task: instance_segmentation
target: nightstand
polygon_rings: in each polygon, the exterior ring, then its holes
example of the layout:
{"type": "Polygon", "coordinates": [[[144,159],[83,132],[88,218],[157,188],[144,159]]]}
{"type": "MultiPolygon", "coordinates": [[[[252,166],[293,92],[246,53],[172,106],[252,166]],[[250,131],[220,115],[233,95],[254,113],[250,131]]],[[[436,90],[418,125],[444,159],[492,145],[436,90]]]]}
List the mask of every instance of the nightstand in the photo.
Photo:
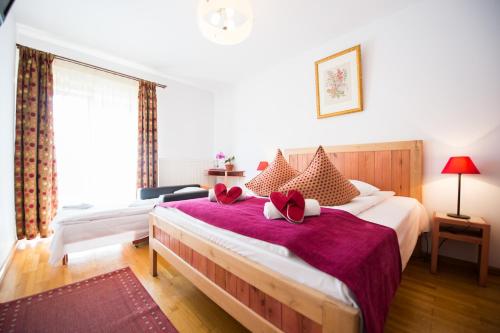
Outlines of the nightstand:
{"type": "Polygon", "coordinates": [[[214,182],[217,182],[217,178],[220,177],[224,177],[224,181],[223,182],[224,184],[228,185],[228,177],[234,177],[243,178],[245,177],[244,173],[246,172],[244,171],[238,171],[232,170],[234,171],[228,171],[224,169],[209,169],[206,174],[210,177],[215,177],[216,181],[214,182]]]}
{"type": "Polygon", "coordinates": [[[479,285],[486,286],[488,271],[488,263],[490,236],[490,225],[483,219],[479,217],[472,217],[468,220],[450,217],[445,213],[435,212],[433,217],[432,234],[432,246],[431,273],[437,273],[438,256],[440,239],[450,239],[479,245],[478,257],[479,273],[479,285]]]}

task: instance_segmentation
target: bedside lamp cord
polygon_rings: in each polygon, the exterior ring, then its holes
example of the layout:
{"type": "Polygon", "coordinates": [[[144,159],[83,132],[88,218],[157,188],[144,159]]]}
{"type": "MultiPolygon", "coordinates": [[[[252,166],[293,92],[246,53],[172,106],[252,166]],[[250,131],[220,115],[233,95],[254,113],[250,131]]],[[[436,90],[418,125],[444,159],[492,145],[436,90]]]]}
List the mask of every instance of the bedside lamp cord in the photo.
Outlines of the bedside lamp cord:
{"type": "MultiPolygon", "coordinates": [[[[470,227],[469,225],[467,226],[461,230],[455,231],[450,230],[449,232],[454,234],[459,233],[461,233],[467,231],[470,227]]],[[[440,243],[438,248],[442,248],[440,247],[449,239],[443,239],[440,243]]]]}
{"type": "MultiPolygon", "coordinates": [[[[424,237],[425,241],[426,245],[425,243],[426,252],[427,254],[431,253],[429,251],[429,242],[428,237],[424,237]]],[[[467,231],[468,230],[470,226],[466,226],[466,227],[459,231],[458,232],[463,232],[467,231]]],[[[443,239],[440,243],[438,249],[445,243],[447,239],[443,239]]],[[[452,233],[458,233],[456,231],[452,233]]],[[[425,258],[424,256],[424,260],[425,262],[425,258]]]]}

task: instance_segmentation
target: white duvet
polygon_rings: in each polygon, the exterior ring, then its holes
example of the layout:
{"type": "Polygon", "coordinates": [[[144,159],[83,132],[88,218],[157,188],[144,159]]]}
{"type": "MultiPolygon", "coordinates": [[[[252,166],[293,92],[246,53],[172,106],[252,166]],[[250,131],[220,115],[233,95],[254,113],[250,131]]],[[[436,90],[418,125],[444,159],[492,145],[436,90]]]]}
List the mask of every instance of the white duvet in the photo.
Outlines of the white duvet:
{"type": "Polygon", "coordinates": [[[93,207],[84,210],[78,209],[67,209],[63,210],[57,214],[52,224],[56,228],[61,225],[65,225],[81,223],[87,223],[91,221],[115,218],[126,216],[141,215],[147,214],[154,208],[155,204],[152,203],[148,205],[130,207],[130,205],[103,207],[93,207]]]}
{"type": "MultiPolygon", "coordinates": [[[[230,231],[218,228],[192,217],[174,208],[156,207],[154,213],[163,218],[210,241],[235,252],[247,258],[279,273],[297,282],[322,292],[349,305],[357,307],[355,297],[341,281],[330,275],[316,269],[305,262],[283,247],[234,233],[230,231]]],[[[429,229],[429,223],[428,216],[423,206],[416,200],[411,198],[394,196],[394,192],[384,192],[380,191],[377,195],[357,198],[347,205],[339,206],[333,208],[345,210],[365,220],[390,227],[395,230],[398,238],[403,268],[405,267],[415,246],[419,234],[429,229]]],[[[286,223],[279,220],[270,220],[269,223],[286,223]]]]}
{"type": "MultiPolygon", "coordinates": [[[[220,229],[190,216],[176,209],[168,208],[164,209],[158,208],[154,211],[174,223],[185,226],[189,226],[190,230],[202,235],[208,230],[215,231],[220,235],[224,235],[266,250],[273,253],[284,256],[290,256],[290,251],[286,248],[282,246],[273,244],[263,241],[235,233],[224,229],[220,229]]],[[[341,209],[355,215],[357,215],[366,210],[376,205],[390,197],[395,195],[393,191],[379,191],[376,195],[360,197],[357,197],[347,204],[340,206],[332,206],[327,208],[341,209]]],[[[282,220],[269,220],[269,223],[282,223],[282,220]]]]}

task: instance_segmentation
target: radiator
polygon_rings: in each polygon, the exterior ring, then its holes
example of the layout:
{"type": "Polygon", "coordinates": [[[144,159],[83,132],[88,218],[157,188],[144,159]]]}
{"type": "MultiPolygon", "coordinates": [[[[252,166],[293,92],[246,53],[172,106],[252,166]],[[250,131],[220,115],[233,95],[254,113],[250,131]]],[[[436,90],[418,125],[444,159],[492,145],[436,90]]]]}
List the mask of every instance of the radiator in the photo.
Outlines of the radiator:
{"type": "Polygon", "coordinates": [[[190,184],[209,184],[210,180],[207,174],[207,170],[213,167],[213,160],[186,160],[164,159],[159,158],[159,186],[190,184]]]}

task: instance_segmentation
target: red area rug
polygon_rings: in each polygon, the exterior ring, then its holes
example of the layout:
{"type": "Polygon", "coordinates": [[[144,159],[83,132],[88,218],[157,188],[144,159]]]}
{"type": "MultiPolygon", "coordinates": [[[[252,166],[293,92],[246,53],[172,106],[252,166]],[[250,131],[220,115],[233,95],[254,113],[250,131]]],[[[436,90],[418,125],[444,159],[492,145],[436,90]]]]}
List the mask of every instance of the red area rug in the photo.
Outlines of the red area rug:
{"type": "Polygon", "coordinates": [[[129,267],[105,274],[90,279],[10,302],[0,304],[0,332],[38,332],[62,333],[71,332],[161,332],[176,333],[177,331],[148,293],[129,267]]]}

